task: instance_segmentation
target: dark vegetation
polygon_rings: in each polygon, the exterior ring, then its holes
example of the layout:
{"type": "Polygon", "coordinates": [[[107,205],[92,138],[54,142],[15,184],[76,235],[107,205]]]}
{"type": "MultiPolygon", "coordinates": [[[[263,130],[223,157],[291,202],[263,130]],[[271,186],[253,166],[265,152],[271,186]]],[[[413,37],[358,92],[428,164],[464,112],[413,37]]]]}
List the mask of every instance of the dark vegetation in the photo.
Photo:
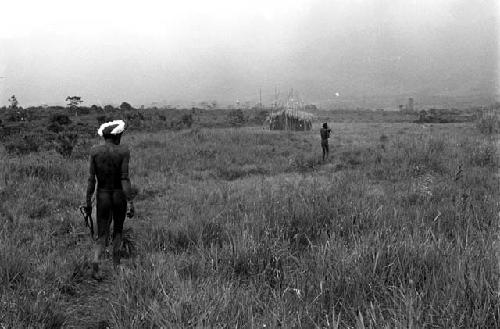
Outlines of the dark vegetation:
{"type": "Polygon", "coordinates": [[[74,149],[78,149],[76,157],[82,156],[88,149],[88,139],[95,136],[96,127],[105,122],[120,119],[127,121],[128,130],[135,131],[181,130],[196,127],[221,128],[246,124],[260,125],[265,119],[266,111],[248,110],[244,113],[240,110],[177,110],[170,109],[164,110],[153,109],[141,110],[133,109],[131,105],[125,102],[118,108],[107,105],[103,108],[94,105],[90,107],[53,107],[49,108],[33,107],[25,109],[19,108],[15,110],[3,108],[0,112],[0,118],[5,124],[1,125],[0,139],[5,145],[9,154],[23,154],[52,149],[67,157],[72,156],[74,149]],[[230,120],[226,120],[229,115],[230,120]]]}

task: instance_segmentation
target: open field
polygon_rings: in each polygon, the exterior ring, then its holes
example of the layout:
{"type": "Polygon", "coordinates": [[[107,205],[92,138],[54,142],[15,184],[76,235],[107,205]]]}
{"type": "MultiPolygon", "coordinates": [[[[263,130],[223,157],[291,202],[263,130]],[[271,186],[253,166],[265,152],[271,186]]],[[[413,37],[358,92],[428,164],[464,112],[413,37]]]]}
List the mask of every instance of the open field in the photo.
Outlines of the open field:
{"type": "Polygon", "coordinates": [[[104,282],[93,281],[89,274],[91,243],[76,207],[84,201],[88,166],[85,152],[89,145],[100,143],[97,137],[86,139],[81,151],[63,155],[56,146],[19,152],[11,139],[0,150],[0,327],[11,328],[188,328],[395,328],[500,328],[499,268],[496,254],[500,189],[498,175],[499,162],[495,134],[481,134],[474,123],[420,125],[404,120],[383,120],[382,114],[378,120],[334,120],[329,161],[321,162],[318,131],[320,122],[315,122],[312,132],[289,133],[263,130],[258,125],[233,128],[194,122],[190,128],[155,131],[140,128],[127,132],[121,141],[131,147],[131,181],[141,189],[136,201],[136,217],[125,222],[136,245],[132,257],[124,260],[124,270],[115,273],[107,259],[104,282]]]}

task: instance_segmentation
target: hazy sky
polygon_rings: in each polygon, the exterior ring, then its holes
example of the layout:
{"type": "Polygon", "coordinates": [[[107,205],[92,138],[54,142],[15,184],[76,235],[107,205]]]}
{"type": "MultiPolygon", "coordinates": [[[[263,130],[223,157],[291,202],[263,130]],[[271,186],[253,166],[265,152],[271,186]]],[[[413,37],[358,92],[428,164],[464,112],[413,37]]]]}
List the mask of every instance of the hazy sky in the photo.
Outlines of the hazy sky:
{"type": "Polygon", "coordinates": [[[401,94],[444,95],[497,94],[498,30],[499,7],[494,0],[222,0],[140,1],[0,0],[0,77],[0,104],[6,104],[10,95],[15,94],[21,105],[62,104],[67,95],[81,95],[86,105],[128,102],[135,105],[163,102],[174,104],[216,100],[223,105],[237,100],[257,102],[260,87],[264,102],[272,101],[275,86],[284,94],[291,88],[298,90],[306,102],[323,102],[340,97],[401,94]]]}

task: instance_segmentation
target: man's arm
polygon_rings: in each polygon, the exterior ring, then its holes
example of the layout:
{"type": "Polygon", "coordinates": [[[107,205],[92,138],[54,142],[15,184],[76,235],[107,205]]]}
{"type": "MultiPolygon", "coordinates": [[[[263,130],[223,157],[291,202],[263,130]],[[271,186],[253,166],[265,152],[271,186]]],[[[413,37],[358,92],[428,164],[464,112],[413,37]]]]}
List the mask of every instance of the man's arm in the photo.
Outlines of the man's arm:
{"type": "Polygon", "coordinates": [[[130,152],[127,148],[123,156],[121,168],[121,184],[125,195],[128,202],[132,201],[131,185],[129,177],[129,168],[130,152]]]}
{"type": "Polygon", "coordinates": [[[94,194],[96,181],[95,168],[94,154],[92,152],[90,156],[89,175],[87,189],[86,195],[86,199],[87,211],[91,211],[92,207],[92,198],[93,194],[94,194]]]}
{"type": "Polygon", "coordinates": [[[129,175],[129,168],[130,152],[127,148],[122,159],[121,172],[121,185],[127,200],[127,217],[131,218],[134,217],[135,211],[131,186],[129,175]]]}

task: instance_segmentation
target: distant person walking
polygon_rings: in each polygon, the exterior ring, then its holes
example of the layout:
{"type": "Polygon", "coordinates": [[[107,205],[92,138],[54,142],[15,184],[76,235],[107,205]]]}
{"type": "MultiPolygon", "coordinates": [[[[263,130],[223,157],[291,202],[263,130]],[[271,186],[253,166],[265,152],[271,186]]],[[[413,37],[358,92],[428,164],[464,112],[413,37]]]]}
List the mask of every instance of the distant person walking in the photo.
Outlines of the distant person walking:
{"type": "Polygon", "coordinates": [[[320,128],[321,144],[323,157],[322,158],[324,162],[327,157],[328,159],[329,151],[329,147],[328,140],[330,137],[331,129],[329,128],[328,127],[327,123],[323,123],[321,130],[320,128]]]}
{"type": "Polygon", "coordinates": [[[94,250],[94,257],[92,263],[93,278],[99,279],[99,260],[105,249],[110,232],[110,224],[113,220],[113,264],[116,266],[120,264],[120,250],[122,242],[122,236],[123,224],[126,216],[133,217],[134,213],[134,206],[132,200],[131,186],[129,178],[129,166],[130,152],[127,146],[119,144],[125,127],[125,123],[121,119],[102,124],[98,130],[98,134],[104,138],[104,144],[96,146],[91,149],[89,174],[85,210],[88,215],[92,213],[92,197],[94,193],[97,178],[96,208],[97,212],[97,227],[98,235],[94,250]]]}

